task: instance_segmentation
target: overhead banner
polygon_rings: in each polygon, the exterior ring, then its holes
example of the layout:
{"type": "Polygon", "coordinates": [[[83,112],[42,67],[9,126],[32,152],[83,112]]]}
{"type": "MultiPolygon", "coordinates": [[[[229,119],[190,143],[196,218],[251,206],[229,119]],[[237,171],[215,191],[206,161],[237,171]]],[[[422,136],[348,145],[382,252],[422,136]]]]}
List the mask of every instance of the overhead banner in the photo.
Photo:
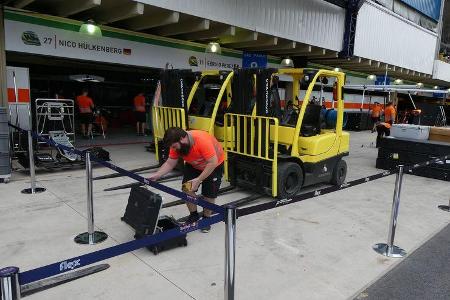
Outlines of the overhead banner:
{"type": "Polygon", "coordinates": [[[9,11],[5,15],[5,32],[6,50],[27,53],[111,63],[159,68],[171,67],[175,68],[206,69],[231,69],[242,66],[242,52],[225,50],[222,55],[205,53],[203,45],[186,42],[185,43],[167,39],[160,39],[146,35],[135,35],[121,31],[103,30],[103,37],[93,37],[78,32],[79,25],[68,24],[9,11]]]}

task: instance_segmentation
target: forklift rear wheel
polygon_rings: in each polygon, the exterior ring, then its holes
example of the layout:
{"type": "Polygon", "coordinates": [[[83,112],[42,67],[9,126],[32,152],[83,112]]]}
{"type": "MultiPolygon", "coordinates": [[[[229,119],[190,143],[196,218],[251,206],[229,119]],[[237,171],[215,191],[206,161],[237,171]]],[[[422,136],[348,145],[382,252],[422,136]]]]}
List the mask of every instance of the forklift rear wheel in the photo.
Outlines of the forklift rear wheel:
{"type": "Polygon", "coordinates": [[[300,190],[302,186],[303,182],[303,173],[302,169],[300,165],[294,162],[284,162],[279,164],[278,171],[278,184],[277,193],[279,198],[285,198],[293,196],[297,194],[300,190]]]}
{"type": "Polygon", "coordinates": [[[347,165],[345,161],[341,159],[337,162],[337,163],[333,171],[331,182],[334,185],[340,185],[344,183],[345,181],[347,170],[347,165]]]}

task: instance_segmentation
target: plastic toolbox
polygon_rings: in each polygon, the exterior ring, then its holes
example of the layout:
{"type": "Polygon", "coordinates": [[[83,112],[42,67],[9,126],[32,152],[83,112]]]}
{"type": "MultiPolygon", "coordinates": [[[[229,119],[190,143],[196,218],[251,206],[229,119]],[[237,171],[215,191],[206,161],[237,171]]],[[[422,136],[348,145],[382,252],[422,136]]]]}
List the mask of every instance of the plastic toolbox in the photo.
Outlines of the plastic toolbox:
{"type": "Polygon", "coordinates": [[[390,130],[390,135],[393,137],[408,139],[421,140],[428,140],[430,132],[430,126],[426,126],[407,124],[393,124],[390,130]]]}

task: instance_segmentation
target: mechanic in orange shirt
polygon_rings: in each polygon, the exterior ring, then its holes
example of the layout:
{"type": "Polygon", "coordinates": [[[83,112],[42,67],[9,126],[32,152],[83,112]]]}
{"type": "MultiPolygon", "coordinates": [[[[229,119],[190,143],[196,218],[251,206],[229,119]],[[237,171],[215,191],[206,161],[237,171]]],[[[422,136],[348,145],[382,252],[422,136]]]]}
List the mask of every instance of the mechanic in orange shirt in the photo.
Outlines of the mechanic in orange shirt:
{"type": "Polygon", "coordinates": [[[145,134],[146,114],[145,104],[146,100],[143,92],[140,92],[134,99],[134,106],[136,121],[136,131],[137,135],[143,135],[145,134]]]}
{"type": "Polygon", "coordinates": [[[377,149],[380,145],[381,140],[383,137],[384,136],[390,136],[390,132],[391,124],[386,122],[381,122],[376,125],[377,134],[376,143],[376,147],[377,149]]]}
{"type": "Polygon", "coordinates": [[[84,138],[89,138],[89,136],[92,136],[92,132],[93,114],[94,104],[92,99],[88,95],[88,89],[84,88],[81,95],[77,96],[76,101],[79,111],[79,115],[81,126],[82,133],[84,138]],[[88,128],[86,133],[86,125],[89,125],[87,126],[88,128]]]}
{"type": "MultiPolygon", "coordinates": [[[[215,137],[204,131],[198,130],[185,131],[177,127],[172,127],[167,130],[164,136],[164,144],[170,148],[168,159],[158,170],[149,177],[150,180],[157,180],[172,170],[177,164],[179,156],[186,162],[183,171],[183,183],[189,182],[191,184],[190,191],[185,191],[193,197],[201,183],[202,187],[202,195],[209,203],[214,203],[219,190],[223,173],[223,164],[225,156],[222,146],[215,137]]],[[[187,203],[190,214],[187,223],[197,222],[200,218],[195,204],[187,203]]],[[[203,218],[207,218],[211,216],[211,210],[204,209],[203,214],[203,218]]],[[[202,229],[202,232],[209,232],[210,226],[202,229]]]]}
{"type": "Polygon", "coordinates": [[[381,140],[383,136],[389,136],[390,134],[390,130],[391,126],[395,123],[396,113],[396,111],[391,101],[386,105],[385,112],[385,118],[384,122],[377,124],[377,132],[376,147],[378,148],[380,145],[381,140]]]}
{"type": "Polygon", "coordinates": [[[372,132],[374,132],[376,128],[377,123],[380,122],[382,110],[382,108],[379,102],[374,102],[374,106],[371,110],[371,117],[373,124],[372,132]]]}
{"type": "Polygon", "coordinates": [[[385,117],[385,122],[391,124],[395,123],[396,115],[396,110],[392,102],[388,102],[390,103],[387,103],[384,113],[385,117]]]}

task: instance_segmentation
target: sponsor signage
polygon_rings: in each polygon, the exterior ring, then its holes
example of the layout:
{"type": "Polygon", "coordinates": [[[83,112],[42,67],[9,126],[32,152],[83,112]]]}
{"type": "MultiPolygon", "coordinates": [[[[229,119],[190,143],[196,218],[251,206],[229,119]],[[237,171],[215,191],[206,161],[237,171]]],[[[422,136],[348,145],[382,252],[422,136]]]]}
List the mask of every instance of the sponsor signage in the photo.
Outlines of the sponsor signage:
{"type": "Polygon", "coordinates": [[[57,22],[9,11],[5,13],[5,32],[6,50],[34,54],[120,64],[160,68],[170,66],[174,68],[188,68],[196,70],[209,69],[231,69],[242,66],[242,53],[238,51],[223,51],[222,55],[204,52],[203,45],[180,41],[164,39],[147,35],[134,35],[130,33],[103,30],[103,37],[93,37],[86,34],[79,33],[76,25],[57,22]]]}
{"type": "Polygon", "coordinates": [[[252,68],[263,67],[263,68],[267,66],[267,55],[258,53],[244,52],[242,58],[242,67],[245,68],[252,68]]]}

